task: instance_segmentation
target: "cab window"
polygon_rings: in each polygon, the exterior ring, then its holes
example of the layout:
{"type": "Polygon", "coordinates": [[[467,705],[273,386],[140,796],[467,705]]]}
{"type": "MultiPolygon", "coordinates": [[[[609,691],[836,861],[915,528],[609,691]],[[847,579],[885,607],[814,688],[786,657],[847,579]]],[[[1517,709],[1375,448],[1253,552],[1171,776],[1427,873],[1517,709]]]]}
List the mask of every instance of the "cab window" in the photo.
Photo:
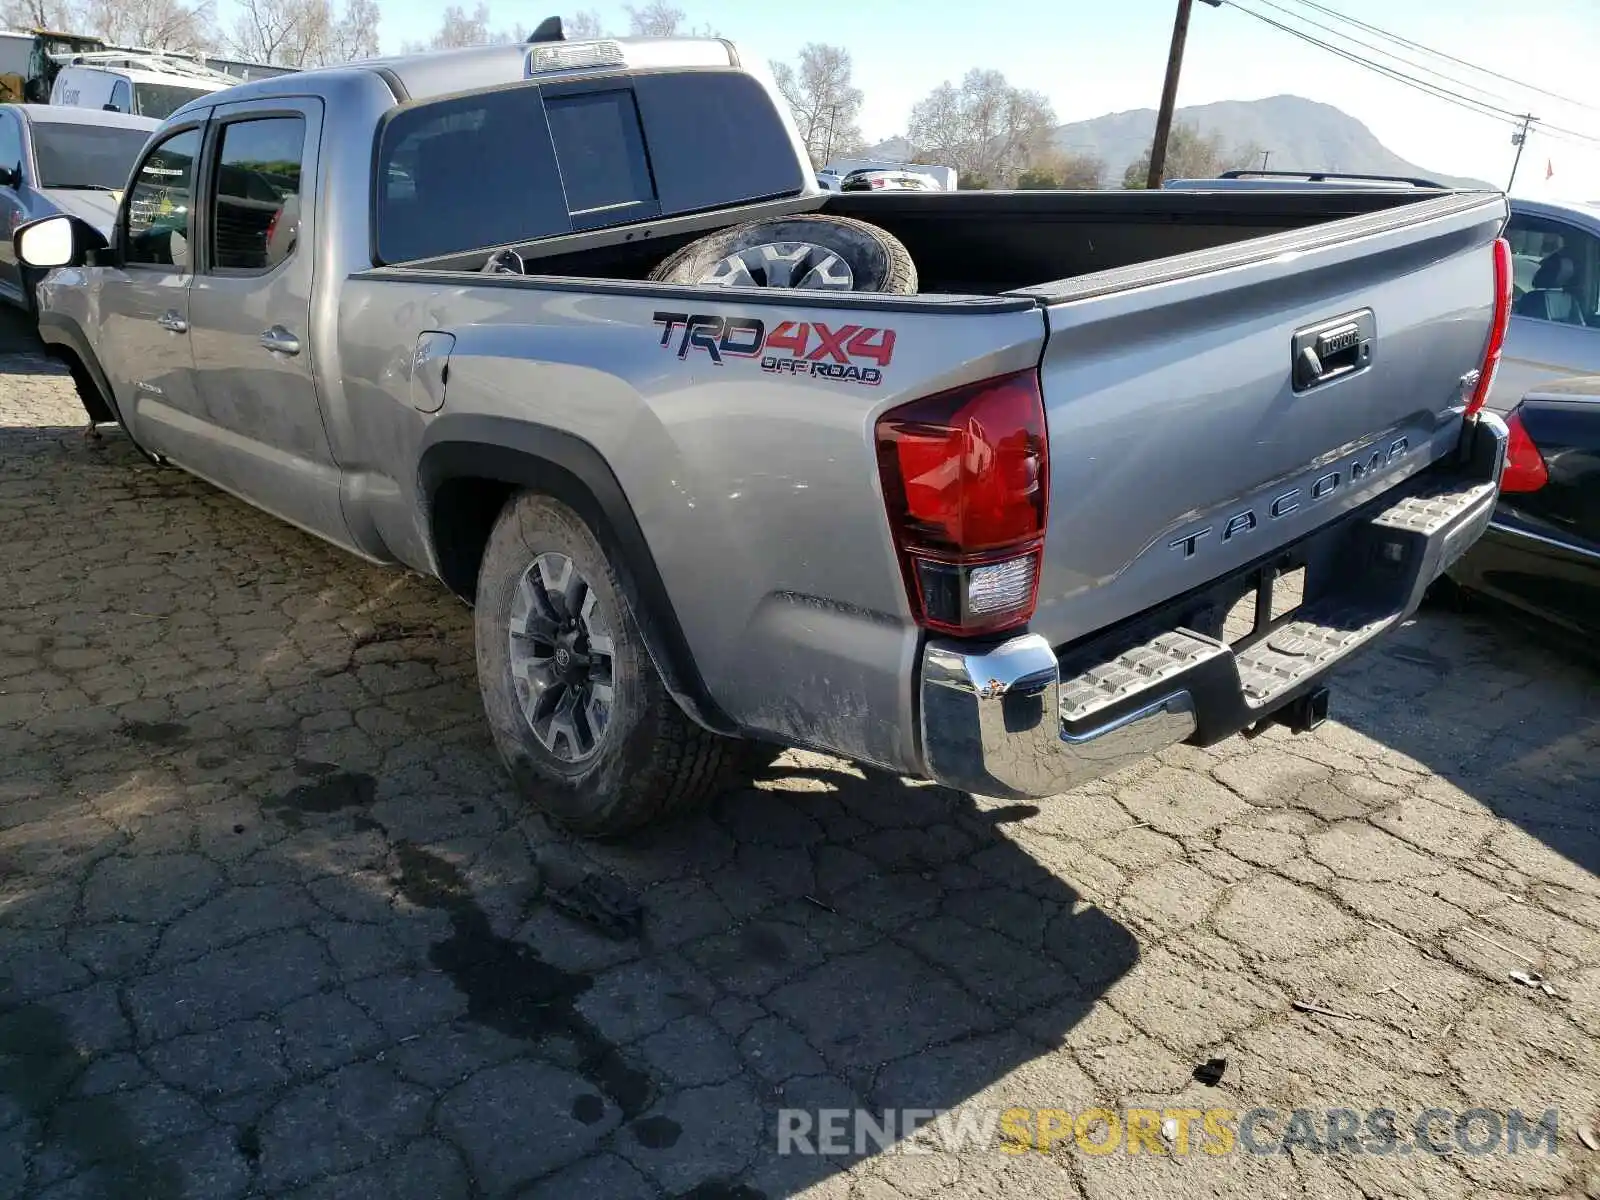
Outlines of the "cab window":
{"type": "Polygon", "coordinates": [[[294,252],[298,235],[302,167],[306,128],[305,119],[297,115],[233,121],[223,127],[217,157],[210,223],[212,248],[211,268],[217,271],[259,273],[274,268],[294,252]]]}
{"type": "Polygon", "coordinates": [[[110,107],[116,111],[129,114],[132,110],[132,99],[130,83],[125,79],[118,79],[113,86],[109,103],[110,107]]]}
{"type": "Polygon", "coordinates": [[[1511,216],[1504,233],[1511,246],[1513,261],[1513,311],[1514,315],[1565,325],[1600,328],[1600,236],[1566,222],[1518,214],[1511,216]]]}
{"type": "Polygon", "coordinates": [[[131,265],[164,266],[187,270],[191,264],[189,247],[190,213],[195,161],[200,147],[200,130],[190,129],[172,135],[150,151],[136,171],[129,193],[124,242],[124,261],[131,265]]]}
{"type": "Polygon", "coordinates": [[[524,83],[404,106],[379,128],[375,200],[378,261],[398,263],[493,246],[523,244],[565,234],[797,193],[806,182],[782,118],[760,82],[739,71],[700,70],[635,74],[622,86],[605,81],[524,83]]]}
{"type": "Polygon", "coordinates": [[[0,113],[0,170],[7,172],[16,171],[21,166],[22,152],[20,133],[16,118],[4,113],[0,113]]]}

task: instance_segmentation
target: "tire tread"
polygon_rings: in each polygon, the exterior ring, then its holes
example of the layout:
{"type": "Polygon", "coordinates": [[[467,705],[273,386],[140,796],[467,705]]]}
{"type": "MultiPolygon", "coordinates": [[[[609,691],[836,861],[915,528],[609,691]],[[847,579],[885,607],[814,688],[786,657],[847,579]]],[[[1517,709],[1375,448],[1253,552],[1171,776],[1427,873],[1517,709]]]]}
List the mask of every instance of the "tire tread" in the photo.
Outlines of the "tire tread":
{"type": "MultiPolygon", "coordinates": [[[[653,726],[651,740],[636,755],[625,777],[604,797],[592,794],[580,805],[566,804],[560,812],[550,805],[539,805],[553,819],[578,834],[603,838],[617,837],[664,822],[698,807],[738,777],[747,757],[745,740],[713,733],[690,719],[665,687],[648,652],[641,645],[638,681],[643,690],[641,721],[653,726]]],[[[631,610],[606,544],[577,514],[552,497],[523,491],[508,499],[490,539],[492,548],[500,534],[519,533],[529,503],[545,510],[552,523],[582,529],[598,546],[606,584],[626,610],[618,636],[639,637],[639,617],[631,610]]],[[[527,788],[515,767],[512,772],[531,801],[540,804],[539,790],[562,785],[552,780],[534,780],[536,787],[527,788]]],[[[485,708],[498,708],[491,699],[493,681],[484,681],[485,708]]],[[[479,601],[484,602],[484,580],[480,580],[479,601]]],[[[520,728],[514,736],[526,743],[520,728]]]]}

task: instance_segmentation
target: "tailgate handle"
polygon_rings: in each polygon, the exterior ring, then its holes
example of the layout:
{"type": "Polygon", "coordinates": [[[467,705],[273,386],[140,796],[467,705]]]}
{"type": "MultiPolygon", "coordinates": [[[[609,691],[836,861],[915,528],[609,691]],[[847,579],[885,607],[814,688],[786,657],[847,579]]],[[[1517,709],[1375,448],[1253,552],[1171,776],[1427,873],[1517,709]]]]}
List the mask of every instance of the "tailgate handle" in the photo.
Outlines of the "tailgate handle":
{"type": "Polygon", "coordinates": [[[1302,392],[1361,370],[1370,365],[1375,337],[1375,319],[1369,308],[1295,332],[1291,347],[1293,384],[1295,392],[1302,392]]]}

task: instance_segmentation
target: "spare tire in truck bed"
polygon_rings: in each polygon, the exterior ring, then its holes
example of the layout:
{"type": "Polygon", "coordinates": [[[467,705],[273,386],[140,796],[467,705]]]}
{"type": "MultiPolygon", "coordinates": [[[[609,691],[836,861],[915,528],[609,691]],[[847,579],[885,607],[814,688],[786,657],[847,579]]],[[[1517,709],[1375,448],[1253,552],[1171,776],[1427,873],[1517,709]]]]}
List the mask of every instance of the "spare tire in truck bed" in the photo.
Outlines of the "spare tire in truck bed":
{"type": "Polygon", "coordinates": [[[918,291],[917,271],[904,245],[885,230],[856,219],[815,215],[797,215],[761,219],[715,232],[685,245],[658,265],[649,277],[654,281],[744,287],[798,288],[910,295],[918,291]]]}

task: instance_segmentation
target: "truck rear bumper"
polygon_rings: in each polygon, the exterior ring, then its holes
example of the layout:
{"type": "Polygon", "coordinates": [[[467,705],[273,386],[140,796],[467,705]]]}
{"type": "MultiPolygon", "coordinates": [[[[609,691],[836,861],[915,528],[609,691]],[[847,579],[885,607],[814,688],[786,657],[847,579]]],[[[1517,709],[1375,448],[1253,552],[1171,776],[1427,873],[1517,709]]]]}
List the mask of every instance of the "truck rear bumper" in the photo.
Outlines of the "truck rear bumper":
{"type": "Polygon", "coordinates": [[[1506,426],[1494,413],[1482,413],[1466,427],[1460,455],[1430,467],[1364,508],[1257,563],[1090,639],[1058,650],[1038,634],[1025,634],[985,647],[932,638],[923,649],[920,682],[921,741],[928,775],[946,786],[997,797],[1043,797],[1058,794],[1184,740],[1206,746],[1269,719],[1320,693],[1328,674],[1417,610],[1427,587],[1479,539],[1494,511],[1507,440],[1506,426]],[[1217,603],[1236,596],[1263,572],[1299,567],[1307,571],[1303,602],[1293,611],[1230,644],[1213,635],[1217,603]]]}

